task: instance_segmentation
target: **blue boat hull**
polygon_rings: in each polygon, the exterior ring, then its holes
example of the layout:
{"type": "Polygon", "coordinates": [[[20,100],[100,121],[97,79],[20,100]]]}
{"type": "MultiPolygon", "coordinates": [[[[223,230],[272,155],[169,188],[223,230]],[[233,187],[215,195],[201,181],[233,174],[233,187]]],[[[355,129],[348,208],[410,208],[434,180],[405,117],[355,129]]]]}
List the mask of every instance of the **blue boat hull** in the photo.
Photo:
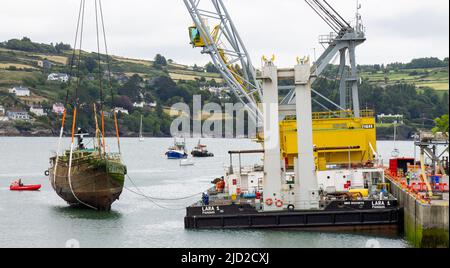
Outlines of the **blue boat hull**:
{"type": "Polygon", "coordinates": [[[185,159],[189,156],[185,153],[173,151],[168,151],[166,154],[167,158],[170,159],[185,159]]]}

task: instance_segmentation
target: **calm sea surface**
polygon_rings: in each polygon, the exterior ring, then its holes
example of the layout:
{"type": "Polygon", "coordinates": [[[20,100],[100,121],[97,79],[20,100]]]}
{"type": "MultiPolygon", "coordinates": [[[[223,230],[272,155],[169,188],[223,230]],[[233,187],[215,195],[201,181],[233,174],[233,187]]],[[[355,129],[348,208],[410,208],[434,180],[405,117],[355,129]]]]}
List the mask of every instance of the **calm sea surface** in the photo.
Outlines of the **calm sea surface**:
{"type": "MultiPolygon", "coordinates": [[[[249,248],[282,247],[364,247],[376,239],[381,247],[396,248],[409,246],[402,237],[387,237],[342,233],[338,234],[332,233],[289,231],[189,231],[184,229],[185,207],[196,201],[199,197],[181,201],[167,201],[154,203],[125,189],[120,200],[113,204],[113,210],[109,213],[100,213],[88,210],[70,208],[54,193],[44,172],[48,167],[48,158],[56,150],[57,138],[0,138],[0,247],[66,247],[67,243],[78,244],[82,247],[172,247],[189,248],[194,247],[249,248]],[[9,183],[16,178],[22,178],[26,184],[43,184],[41,192],[9,192],[9,183]]],[[[235,149],[259,149],[259,145],[247,140],[206,139],[202,140],[217,157],[206,159],[195,159],[195,167],[180,167],[179,162],[165,159],[164,152],[173,143],[173,139],[164,139],[154,138],[141,142],[137,139],[122,139],[122,145],[124,161],[128,165],[129,174],[140,190],[153,197],[174,198],[192,195],[210,187],[210,181],[224,173],[224,166],[228,164],[228,151],[235,149]]],[[[413,142],[398,142],[397,146],[405,156],[414,156],[413,142]]],[[[387,160],[394,146],[392,142],[380,142],[378,146],[383,158],[387,160]]],[[[258,156],[244,158],[244,162],[252,164],[260,160],[258,156]]],[[[189,149],[194,147],[198,140],[187,140],[189,149]]],[[[116,148],[114,139],[107,140],[112,148],[116,148]]],[[[133,189],[135,187],[128,179],[126,186],[133,189]]],[[[65,146],[70,141],[65,139],[65,146]]]]}

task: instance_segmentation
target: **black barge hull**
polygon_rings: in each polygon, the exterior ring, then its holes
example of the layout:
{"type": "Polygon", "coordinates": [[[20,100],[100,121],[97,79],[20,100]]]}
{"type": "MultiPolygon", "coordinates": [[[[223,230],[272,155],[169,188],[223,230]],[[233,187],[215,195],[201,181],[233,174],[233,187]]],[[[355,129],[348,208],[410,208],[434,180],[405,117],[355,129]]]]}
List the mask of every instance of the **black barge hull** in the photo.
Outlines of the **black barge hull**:
{"type": "Polygon", "coordinates": [[[364,230],[390,228],[398,228],[401,223],[401,208],[395,208],[359,210],[325,211],[307,211],[261,212],[241,211],[237,213],[227,214],[214,213],[218,208],[206,208],[212,214],[206,215],[200,215],[194,211],[190,211],[188,207],[188,212],[185,218],[185,228],[188,229],[298,229],[335,230],[351,229],[356,230],[364,230]]]}

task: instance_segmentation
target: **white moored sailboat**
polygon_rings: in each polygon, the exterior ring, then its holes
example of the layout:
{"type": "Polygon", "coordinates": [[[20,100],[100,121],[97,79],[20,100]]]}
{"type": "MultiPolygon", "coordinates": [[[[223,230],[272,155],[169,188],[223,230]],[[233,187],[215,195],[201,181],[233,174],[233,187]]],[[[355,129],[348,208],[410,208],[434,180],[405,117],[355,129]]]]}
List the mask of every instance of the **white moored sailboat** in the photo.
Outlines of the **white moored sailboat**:
{"type": "Polygon", "coordinates": [[[143,115],[141,115],[140,128],[139,136],[139,140],[142,142],[145,141],[143,134],[143,115]]]}

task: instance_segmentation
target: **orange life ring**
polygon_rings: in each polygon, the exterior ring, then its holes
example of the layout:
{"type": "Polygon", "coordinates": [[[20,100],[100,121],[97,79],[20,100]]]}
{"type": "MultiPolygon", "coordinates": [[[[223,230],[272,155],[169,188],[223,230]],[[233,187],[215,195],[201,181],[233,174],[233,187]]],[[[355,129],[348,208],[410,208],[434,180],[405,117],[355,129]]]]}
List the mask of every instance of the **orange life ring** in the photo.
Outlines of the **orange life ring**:
{"type": "Polygon", "coordinates": [[[274,201],[270,198],[268,199],[266,199],[266,205],[271,206],[272,206],[273,202],[274,201]]]}
{"type": "Polygon", "coordinates": [[[284,205],[283,204],[282,200],[277,200],[276,203],[275,203],[278,208],[280,208],[284,205]]]}

